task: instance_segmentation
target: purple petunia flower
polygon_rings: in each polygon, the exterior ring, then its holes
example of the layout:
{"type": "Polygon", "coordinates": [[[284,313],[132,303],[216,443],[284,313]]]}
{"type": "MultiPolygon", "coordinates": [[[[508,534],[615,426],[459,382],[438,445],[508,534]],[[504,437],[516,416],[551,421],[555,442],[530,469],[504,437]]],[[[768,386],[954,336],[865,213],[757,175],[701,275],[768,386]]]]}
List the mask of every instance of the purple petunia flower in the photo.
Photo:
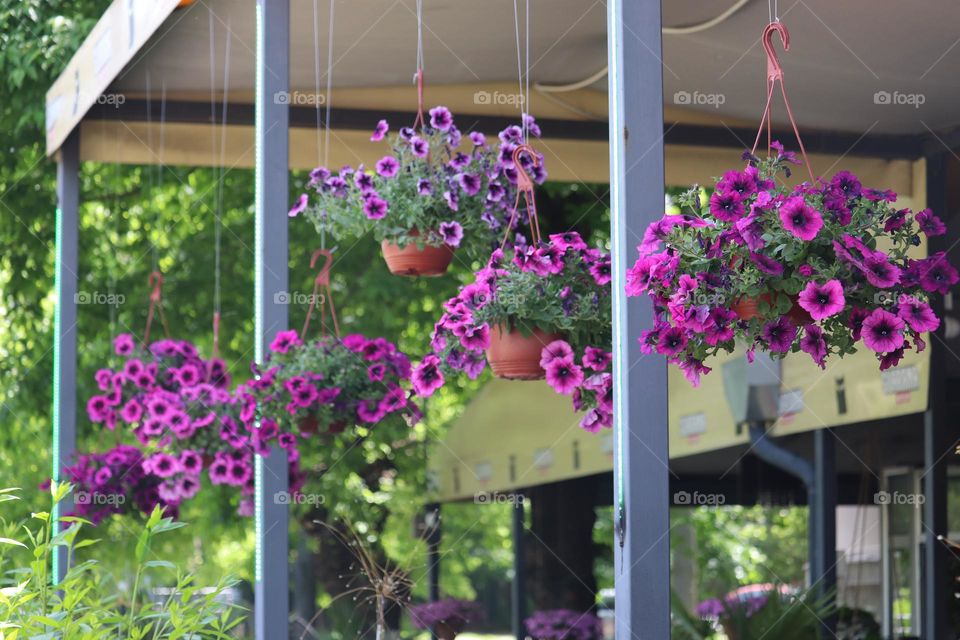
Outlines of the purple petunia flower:
{"type": "Polygon", "coordinates": [[[890,288],[900,282],[901,270],[887,260],[887,256],[881,252],[874,252],[865,256],[861,264],[857,266],[871,284],[880,288],[890,288]]]}
{"type": "Polygon", "coordinates": [[[486,139],[483,133],[477,131],[469,132],[469,138],[475,147],[486,147],[486,139]]]}
{"type": "Polygon", "coordinates": [[[117,355],[124,356],[130,355],[135,350],[135,343],[133,337],[129,334],[119,334],[114,340],[114,348],[117,355]]]}
{"type": "Polygon", "coordinates": [[[832,179],[830,185],[831,190],[838,192],[848,199],[857,197],[861,194],[862,188],[861,183],[855,175],[847,171],[839,171],[832,179]]]}
{"type": "Polygon", "coordinates": [[[420,178],[418,181],[417,186],[418,195],[427,196],[432,195],[433,191],[432,185],[429,180],[420,178]]]}
{"type": "Polygon", "coordinates": [[[399,164],[395,157],[387,155],[377,161],[376,166],[377,173],[384,178],[391,178],[395,176],[399,169],[399,164]]]}
{"type": "Polygon", "coordinates": [[[374,142],[383,140],[385,136],[389,130],[389,126],[387,121],[381,118],[378,122],[371,136],[370,140],[374,142]]]}
{"type": "Polygon", "coordinates": [[[381,219],[385,217],[389,209],[389,205],[387,201],[375,195],[372,195],[364,199],[363,209],[364,213],[368,219],[375,220],[381,219]]]}
{"type": "Polygon", "coordinates": [[[798,296],[798,302],[800,307],[807,311],[813,320],[822,320],[843,311],[845,304],[845,298],[841,283],[837,279],[832,279],[822,284],[810,281],[798,296]]]}
{"type": "Polygon", "coordinates": [[[453,124],[453,117],[450,111],[445,106],[437,106],[429,110],[430,122],[430,126],[441,131],[448,131],[453,124]]]}
{"type": "Polygon", "coordinates": [[[545,368],[547,382],[556,392],[562,395],[570,395],[578,387],[583,383],[583,373],[581,368],[574,362],[572,358],[560,358],[550,361],[545,368]]]}
{"type": "Polygon", "coordinates": [[[444,378],[440,368],[440,362],[438,357],[432,354],[424,357],[420,365],[415,368],[412,374],[411,381],[415,391],[420,397],[429,397],[444,384],[444,378]]]}
{"type": "Polygon", "coordinates": [[[290,209],[288,213],[288,217],[295,217],[301,213],[307,208],[308,202],[308,198],[307,194],[301,194],[297,200],[294,204],[290,209]]]}
{"type": "Polygon", "coordinates": [[[586,347],[583,359],[583,363],[584,367],[597,371],[603,371],[608,368],[612,360],[612,353],[600,348],[592,347],[586,347]]]}
{"type": "Polygon", "coordinates": [[[158,452],[150,456],[144,463],[145,470],[161,478],[167,478],[173,476],[182,469],[178,460],[170,455],[162,452],[158,452]]]}
{"type": "Polygon", "coordinates": [[[381,406],[378,400],[372,399],[370,400],[362,400],[357,406],[357,415],[364,422],[373,424],[378,422],[385,416],[385,412],[381,406]]]}
{"type": "Polygon", "coordinates": [[[898,316],[904,320],[912,330],[919,333],[930,331],[934,331],[939,327],[940,323],[939,319],[927,303],[916,300],[902,300],[899,306],[898,316]]]}
{"type": "Polygon", "coordinates": [[[780,207],[779,215],[784,228],[795,236],[806,241],[813,240],[823,225],[822,216],[814,208],[810,206],[799,196],[792,196],[780,207]]]}
{"type": "Polygon", "coordinates": [[[763,336],[771,352],[785,353],[789,351],[797,335],[797,328],[787,317],[783,316],[774,321],[769,323],[763,328],[763,336]]]}
{"type": "Polygon", "coordinates": [[[734,171],[726,172],[716,186],[716,190],[725,192],[730,191],[736,192],[742,200],[756,193],[758,188],[755,176],[751,173],[744,171],[734,171]]]}
{"type": "Polygon", "coordinates": [[[736,221],[744,216],[745,212],[745,207],[739,194],[735,191],[725,191],[717,190],[711,195],[710,202],[710,213],[719,220],[730,222],[736,221]]]}
{"type": "Polygon", "coordinates": [[[287,353],[292,348],[301,344],[296,330],[279,331],[269,346],[270,350],[275,353],[287,353]]]}
{"type": "Polygon", "coordinates": [[[383,380],[386,373],[386,365],[382,363],[376,363],[369,366],[367,370],[367,376],[370,381],[378,382],[383,380]]]}
{"type": "Polygon", "coordinates": [[[415,135],[410,141],[411,152],[418,158],[426,158],[429,154],[430,149],[427,141],[415,135]]]}
{"type": "Polygon", "coordinates": [[[920,229],[924,232],[927,237],[932,237],[942,235],[946,233],[946,227],[939,217],[934,214],[930,209],[925,209],[915,214],[915,219],[920,229]]]}
{"type": "Polygon", "coordinates": [[[886,353],[894,351],[903,346],[904,340],[903,330],[905,325],[904,320],[885,310],[877,308],[863,321],[862,330],[862,337],[866,346],[877,353],[886,353]]]}
{"type": "Polygon", "coordinates": [[[801,338],[799,344],[801,351],[808,353],[821,369],[825,369],[825,361],[827,354],[827,347],[823,331],[820,327],[814,324],[804,326],[804,334],[801,338]]]}
{"type": "Polygon", "coordinates": [[[685,349],[687,344],[687,336],[683,329],[679,327],[671,327],[659,333],[656,351],[662,355],[671,356],[675,356],[685,349]]]}
{"type": "Polygon", "coordinates": [[[449,222],[444,222],[439,225],[439,231],[445,244],[451,247],[455,248],[459,247],[464,235],[463,229],[461,225],[453,220],[449,222]]]}
{"type": "Polygon", "coordinates": [[[466,173],[462,173],[458,175],[458,182],[460,186],[467,195],[472,196],[476,195],[479,192],[482,185],[481,177],[479,175],[466,173]]]}
{"type": "Polygon", "coordinates": [[[461,345],[468,350],[476,351],[480,351],[484,350],[490,346],[490,341],[489,326],[486,322],[480,325],[468,325],[463,327],[459,337],[461,345]]]}
{"type": "Polygon", "coordinates": [[[781,263],[770,257],[758,253],[750,252],[749,256],[751,261],[755,264],[760,271],[769,275],[778,276],[783,275],[784,267],[781,263]]]}
{"type": "Polygon", "coordinates": [[[936,292],[946,295],[952,286],[960,280],[957,271],[947,260],[945,252],[939,252],[919,262],[919,283],[923,290],[931,293],[936,292]]]}

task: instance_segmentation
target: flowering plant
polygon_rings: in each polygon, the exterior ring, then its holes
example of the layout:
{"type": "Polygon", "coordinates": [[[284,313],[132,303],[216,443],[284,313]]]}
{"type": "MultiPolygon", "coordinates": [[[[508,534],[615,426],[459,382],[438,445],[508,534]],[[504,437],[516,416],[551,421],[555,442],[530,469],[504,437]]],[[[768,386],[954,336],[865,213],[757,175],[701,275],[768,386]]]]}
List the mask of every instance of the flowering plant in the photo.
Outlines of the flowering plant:
{"type": "Polygon", "coordinates": [[[368,339],[358,334],[347,335],[342,339],[326,338],[304,343],[294,330],[278,332],[270,347],[270,354],[263,368],[255,368],[256,375],[239,390],[239,422],[251,432],[259,418],[258,440],[254,444],[258,449],[275,438],[288,450],[296,446],[297,435],[306,436],[320,428],[331,433],[339,433],[349,426],[360,425],[371,428],[386,421],[416,422],[420,416],[419,410],[409,399],[403,385],[410,381],[411,362],[394,344],[383,338],[368,339]]]}
{"type": "Polygon", "coordinates": [[[865,188],[853,174],[842,170],[829,181],[805,182],[791,188],[775,181],[779,173],[790,175],[789,165],[797,160],[776,141],[772,146],[776,154],[764,160],[747,153],[748,167],[723,174],[707,203],[702,203],[698,186],[680,197],[681,215],[667,215],[649,226],[638,249],[641,256],[627,274],[627,295],[649,294],[654,306],[654,327],[641,336],[641,351],[667,356],[695,386],[709,369],[703,359],[721,352],[733,352],[736,339],[748,344],[748,358],[758,346],[776,354],[804,351],[822,368],[828,356],[854,353],[859,341],[878,355],[881,370],[895,366],[911,346],[922,352],[926,345],[920,334],[937,329],[940,322],[928,303],[932,294],[946,294],[959,277],[942,252],[917,260],[911,249],[921,244],[920,232],[929,237],[946,233],[945,225],[929,209],[916,213],[895,207],[896,193],[865,188]]]}
{"type": "Polygon", "coordinates": [[[534,640],[597,640],[602,637],[602,630],[599,618],[593,614],[588,612],[582,613],[567,609],[555,609],[538,611],[524,621],[526,629],[534,640]]]}
{"type": "Polygon", "coordinates": [[[438,601],[426,603],[409,607],[411,622],[415,628],[424,630],[431,629],[440,624],[446,624],[458,634],[468,623],[482,621],[484,617],[484,612],[480,603],[452,598],[447,598],[438,601]]]}
{"type": "MultiPolygon", "coordinates": [[[[336,173],[325,167],[318,167],[311,172],[306,192],[300,195],[290,211],[291,217],[303,213],[321,230],[330,232],[334,237],[359,236],[372,231],[378,241],[385,240],[398,245],[463,247],[469,255],[476,256],[491,249],[509,221],[516,195],[517,172],[512,153],[523,140],[523,128],[513,124],[500,132],[498,144],[490,144],[479,131],[468,134],[470,150],[461,149],[463,138],[448,108],[438,106],[430,109],[427,121],[420,130],[404,127],[390,141],[391,152],[378,160],[374,169],[345,166],[336,173]]],[[[547,177],[542,163],[523,156],[521,163],[535,182],[542,183],[547,177]]],[[[389,130],[387,120],[380,120],[371,138],[372,142],[384,140],[389,130]]],[[[540,130],[532,116],[524,114],[523,120],[529,134],[540,136],[540,130]]]]}
{"type": "Polygon", "coordinates": [[[445,374],[462,370],[473,380],[485,367],[484,351],[491,345],[491,331],[502,328],[530,335],[535,330],[563,337],[543,344],[540,362],[548,382],[558,394],[571,395],[576,410],[588,410],[580,425],[593,432],[612,423],[612,393],[610,341],[611,312],[610,293],[610,255],[597,249],[589,248],[576,231],[551,235],[549,241],[538,245],[520,244],[507,252],[496,249],[485,267],[476,273],[474,282],[461,288],[458,294],[444,304],[445,311],[435,326],[431,344],[432,350],[414,370],[412,382],[417,395],[428,397],[445,383],[445,374]]]}

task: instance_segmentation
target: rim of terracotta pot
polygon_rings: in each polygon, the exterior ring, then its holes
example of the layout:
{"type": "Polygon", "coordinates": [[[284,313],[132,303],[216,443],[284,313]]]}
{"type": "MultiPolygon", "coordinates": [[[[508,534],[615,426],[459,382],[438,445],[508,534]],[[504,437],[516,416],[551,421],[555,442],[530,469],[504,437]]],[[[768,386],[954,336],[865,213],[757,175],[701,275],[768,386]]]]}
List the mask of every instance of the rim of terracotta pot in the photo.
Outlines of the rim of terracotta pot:
{"type": "MultiPolygon", "coordinates": [[[[426,244],[422,249],[412,242],[401,248],[398,244],[387,239],[382,239],[381,244],[382,255],[391,273],[395,275],[411,277],[433,277],[442,275],[446,273],[453,258],[454,252],[453,248],[445,244],[436,247],[426,244]]],[[[415,237],[421,234],[415,229],[410,231],[409,235],[415,237]]]]}
{"type": "Polygon", "coordinates": [[[545,378],[545,373],[539,363],[543,347],[562,337],[560,333],[543,331],[540,327],[533,329],[530,335],[525,335],[520,331],[505,323],[500,323],[490,328],[490,346],[486,351],[487,361],[496,377],[511,380],[537,380],[545,378]]]}

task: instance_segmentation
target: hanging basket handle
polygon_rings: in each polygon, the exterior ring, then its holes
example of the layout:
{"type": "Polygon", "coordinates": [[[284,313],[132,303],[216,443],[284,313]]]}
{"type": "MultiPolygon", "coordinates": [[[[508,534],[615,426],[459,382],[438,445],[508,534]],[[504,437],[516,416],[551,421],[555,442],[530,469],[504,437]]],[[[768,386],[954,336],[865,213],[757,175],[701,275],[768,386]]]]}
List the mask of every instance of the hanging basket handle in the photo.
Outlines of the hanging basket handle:
{"type": "Polygon", "coordinates": [[[412,127],[415,131],[418,126],[422,128],[425,126],[424,105],[424,74],[422,68],[418,68],[414,77],[417,89],[417,102],[418,108],[416,117],[412,127]]]}
{"type": "Polygon", "coordinates": [[[528,215],[532,242],[536,246],[541,242],[541,238],[534,191],[535,182],[522,164],[522,157],[524,153],[528,154],[533,167],[539,167],[541,162],[539,156],[532,146],[526,143],[522,143],[515,148],[512,155],[513,163],[517,172],[517,195],[510,220],[501,244],[501,249],[503,249],[518,219],[520,200],[523,197],[528,215]]]}
{"type": "Polygon", "coordinates": [[[149,305],[143,341],[144,346],[148,345],[155,311],[159,314],[165,335],[169,340],[170,336],[169,329],[162,306],[162,285],[164,281],[162,273],[158,271],[153,271],[148,277],[148,286],[152,288],[149,297],[149,305]]]}
{"type": "Polygon", "coordinates": [[[750,155],[755,155],[762,134],[765,128],[767,132],[767,150],[769,155],[772,139],[772,99],[775,86],[779,83],[780,88],[789,121],[792,127],[811,181],[815,182],[816,180],[787,96],[784,83],[784,72],[778,55],[774,47],[773,40],[774,33],[779,34],[785,53],[790,47],[790,35],[785,25],[778,21],[767,24],[762,33],[761,42],[767,57],[767,88],[766,103],[761,120],[760,126],[750,155]]]}
{"type": "Polygon", "coordinates": [[[313,270],[322,255],[325,259],[314,281],[313,293],[301,334],[301,340],[306,338],[314,307],[319,307],[321,314],[321,336],[326,336],[326,307],[329,302],[331,318],[336,338],[341,337],[335,308],[332,297],[332,291],[330,285],[330,272],[333,260],[332,252],[322,247],[313,253],[310,262],[310,266],[313,270]]]}

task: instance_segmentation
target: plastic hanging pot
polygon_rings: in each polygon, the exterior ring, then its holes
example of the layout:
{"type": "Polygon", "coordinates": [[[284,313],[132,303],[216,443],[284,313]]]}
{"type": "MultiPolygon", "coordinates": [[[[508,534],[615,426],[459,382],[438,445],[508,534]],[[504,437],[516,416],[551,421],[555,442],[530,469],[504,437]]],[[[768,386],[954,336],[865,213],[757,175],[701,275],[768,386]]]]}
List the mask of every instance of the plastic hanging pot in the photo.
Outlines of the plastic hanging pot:
{"type": "MultiPolygon", "coordinates": [[[[760,307],[761,300],[771,305],[775,303],[772,294],[763,294],[758,297],[747,297],[741,298],[734,302],[732,309],[741,320],[748,321],[761,316],[760,307]]],[[[813,321],[808,312],[798,305],[797,296],[790,296],[793,305],[786,315],[797,325],[808,324],[813,321]]]]}
{"type": "Polygon", "coordinates": [[[506,379],[517,380],[535,380],[545,378],[545,373],[540,364],[543,347],[562,337],[556,333],[548,333],[537,328],[529,335],[525,335],[517,329],[500,324],[491,328],[490,337],[490,345],[486,351],[487,360],[495,376],[506,379]]]}
{"type": "MultiPolygon", "coordinates": [[[[426,245],[421,249],[413,241],[403,247],[384,239],[381,244],[383,256],[388,268],[392,274],[411,277],[422,276],[437,276],[445,274],[453,257],[454,249],[444,244],[438,247],[426,245]]],[[[417,230],[412,230],[409,235],[416,237],[420,235],[417,230]]]]}

